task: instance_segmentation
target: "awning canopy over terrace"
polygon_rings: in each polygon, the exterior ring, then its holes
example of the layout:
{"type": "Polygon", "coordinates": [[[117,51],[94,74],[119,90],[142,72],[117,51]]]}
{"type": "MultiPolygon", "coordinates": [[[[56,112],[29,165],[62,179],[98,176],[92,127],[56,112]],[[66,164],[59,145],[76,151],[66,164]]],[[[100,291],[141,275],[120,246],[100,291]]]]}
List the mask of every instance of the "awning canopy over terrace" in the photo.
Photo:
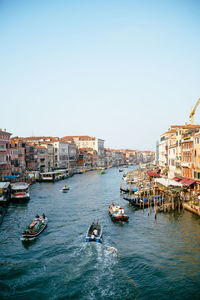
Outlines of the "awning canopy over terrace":
{"type": "Polygon", "coordinates": [[[160,177],[160,174],[159,174],[152,170],[151,170],[147,172],[148,176],[151,177],[160,177]]]}
{"type": "Polygon", "coordinates": [[[172,179],[178,182],[182,180],[182,179],[178,177],[175,177],[172,179]]]}
{"type": "Polygon", "coordinates": [[[195,183],[195,181],[191,179],[185,179],[187,178],[183,179],[179,182],[183,185],[186,186],[190,186],[195,183]]]}
{"type": "Polygon", "coordinates": [[[182,187],[182,184],[179,182],[177,182],[173,180],[162,178],[156,178],[154,181],[161,184],[162,185],[166,187],[172,186],[177,187],[182,187]]]}

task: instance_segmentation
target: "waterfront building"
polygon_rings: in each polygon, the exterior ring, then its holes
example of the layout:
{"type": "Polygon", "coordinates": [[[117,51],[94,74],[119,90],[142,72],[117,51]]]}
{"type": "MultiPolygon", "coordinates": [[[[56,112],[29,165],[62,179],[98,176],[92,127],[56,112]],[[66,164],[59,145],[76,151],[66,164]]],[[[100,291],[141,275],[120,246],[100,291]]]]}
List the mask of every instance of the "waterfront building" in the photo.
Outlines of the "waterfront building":
{"type": "Polygon", "coordinates": [[[4,131],[0,129],[0,180],[4,179],[3,178],[3,176],[10,176],[11,174],[11,164],[10,147],[11,142],[10,139],[11,133],[7,132],[5,128],[4,131]]]}
{"type": "Polygon", "coordinates": [[[199,181],[200,183],[200,132],[196,132],[198,133],[195,133],[193,139],[194,155],[194,179],[199,181]]]}
{"type": "Polygon", "coordinates": [[[120,152],[120,150],[111,149],[112,156],[113,166],[119,166],[123,164],[122,161],[123,163],[123,154],[124,153],[120,152]]]}
{"type": "Polygon", "coordinates": [[[174,140],[171,140],[168,147],[168,177],[169,179],[173,179],[175,177],[176,167],[176,140],[174,137],[174,140]]]}
{"type": "Polygon", "coordinates": [[[112,154],[112,153],[111,149],[104,149],[105,156],[104,157],[104,164],[106,167],[111,166],[113,165],[112,154]]]}
{"type": "Polygon", "coordinates": [[[40,172],[47,172],[48,170],[48,151],[46,147],[39,145],[35,145],[37,160],[37,170],[40,172]]]}
{"type": "Polygon", "coordinates": [[[139,153],[135,150],[125,149],[120,151],[123,153],[125,153],[126,157],[125,159],[126,161],[125,163],[131,164],[131,165],[136,163],[137,161],[137,153],[139,153]]]}
{"type": "Polygon", "coordinates": [[[71,176],[74,172],[76,168],[77,160],[77,148],[75,144],[76,143],[71,142],[73,143],[68,143],[69,159],[69,173],[71,176]]]}
{"type": "Polygon", "coordinates": [[[43,147],[47,149],[47,171],[52,171],[54,168],[54,148],[52,143],[51,142],[43,141],[42,143],[41,141],[38,145],[43,147]]]}
{"type": "Polygon", "coordinates": [[[189,178],[194,178],[194,163],[193,159],[194,149],[193,145],[194,135],[195,132],[191,130],[188,130],[183,134],[181,143],[182,145],[182,160],[181,164],[182,168],[182,177],[189,178]]]}
{"type": "Polygon", "coordinates": [[[54,148],[54,168],[57,169],[59,168],[64,169],[69,169],[69,144],[65,142],[56,140],[52,143],[54,148]]]}
{"type": "Polygon", "coordinates": [[[11,139],[11,147],[10,151],[11,155],[11,163],[12,175],[20,175],[24,173],[26,169],[26,161],[25,157],[26,153],[26,144],[25,142],[18,139],[12,138],[11,139]]]}
{"type": "Polygon", "coordinates": [[[168,136],[166,131],[165,133],[161,134],[159,144],[159,166],[161,169],[161,171],[166,170],[164,169],[168,168],[168,136]]]}
{"type": "Polygon", "coordinates": [[[105,140],[94,137],[86,136],[66,136],[62,138],[61,139],[61,140],[67,142],[71,142],[73,141],[76,145],[78,149],[87,148],[92,148],[92,149],[97,151],[98,157],[98,163],[97,161],[98,166],[104,166],[104,141],[105,140]]]}
{"type": "Polygon", "coordinates": [[[33,145],[28,143],[27,142],[25,146],[25,150],[26,156],[25,154],[26,170],[29,171],[36,171],[37,169],[37,151],[33,145]]]}
{"type": "Polygon", "coordinates": [[[179,178],[180,177],[182,176],[182,142],[183,136],[188,130],[192,129],[200,129],[200,125],[195,125],[188,124],[184,125],[171,125],[170,128],[176,130],[176,162],[175,176],[179,178]]]}

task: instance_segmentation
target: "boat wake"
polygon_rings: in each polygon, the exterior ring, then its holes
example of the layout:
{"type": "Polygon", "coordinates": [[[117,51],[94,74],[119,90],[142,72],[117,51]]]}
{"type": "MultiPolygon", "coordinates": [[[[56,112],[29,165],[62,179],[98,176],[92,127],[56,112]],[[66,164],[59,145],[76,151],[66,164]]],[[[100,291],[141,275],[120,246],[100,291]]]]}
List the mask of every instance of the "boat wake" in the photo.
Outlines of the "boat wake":
{"type": "Polygon", "coordinates": [[[118,251],[115,247],[109,246],[111,247],[107,247],[105,250],[105,254],[107,254],[113,257],[118,257],[119,255],[118,251]]]}

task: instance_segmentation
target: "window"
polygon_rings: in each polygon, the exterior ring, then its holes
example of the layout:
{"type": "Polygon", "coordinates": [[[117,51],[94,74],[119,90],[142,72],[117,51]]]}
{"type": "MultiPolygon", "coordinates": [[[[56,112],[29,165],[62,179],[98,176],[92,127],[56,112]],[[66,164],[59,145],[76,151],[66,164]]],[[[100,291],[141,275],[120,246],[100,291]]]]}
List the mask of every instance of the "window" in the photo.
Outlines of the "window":
{"type": "Polygon", "coordinates": [[[200,179],[200,172],[198,172],[198,179],[200,179]]]}
{"type": "Polygon", "coordinates": [[[196,178],[196,171],[194,171],[194,178],[196,178]]]}

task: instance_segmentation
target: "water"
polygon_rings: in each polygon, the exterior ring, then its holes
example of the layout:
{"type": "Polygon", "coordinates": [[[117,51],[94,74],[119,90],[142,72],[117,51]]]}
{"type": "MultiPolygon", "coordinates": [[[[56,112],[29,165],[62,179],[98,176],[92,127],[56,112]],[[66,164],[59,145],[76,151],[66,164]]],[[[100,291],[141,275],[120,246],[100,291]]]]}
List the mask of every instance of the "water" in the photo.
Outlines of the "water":
{"type": "Polygon", "coordinates": [[[0,229],[0,299],[6,299],[144,299],[200,299],[200,219],[188,212],[177,212],[169,214],[158,214],[156,221],[152,212],[148,217],[148,211],[135,209],[120,197],[119,188],[122,174],[116,168],[107,170],[104,175],[99,175],[97,171],[89,172],[82,175],[76,175],[68,179],[54,183],[37,183],[31,187],[31,200],[26,204],[10,204],[0,229]],[[47,228],[37,239],[28,243],[23,243],[20,239],[21,233],[37,212],[41,215],[44,211],[49,221],[47,228]],[[85,237],[88,226],[96,218],[103,226],[103,244],[85,243],[85,237]],[[111,201],[122,204],[130,218],[128,223],[113,223],[107,212],[111,201]],[[71,187],[69,193],[62,193],[61,190],[65,183],[71,187]]]}

